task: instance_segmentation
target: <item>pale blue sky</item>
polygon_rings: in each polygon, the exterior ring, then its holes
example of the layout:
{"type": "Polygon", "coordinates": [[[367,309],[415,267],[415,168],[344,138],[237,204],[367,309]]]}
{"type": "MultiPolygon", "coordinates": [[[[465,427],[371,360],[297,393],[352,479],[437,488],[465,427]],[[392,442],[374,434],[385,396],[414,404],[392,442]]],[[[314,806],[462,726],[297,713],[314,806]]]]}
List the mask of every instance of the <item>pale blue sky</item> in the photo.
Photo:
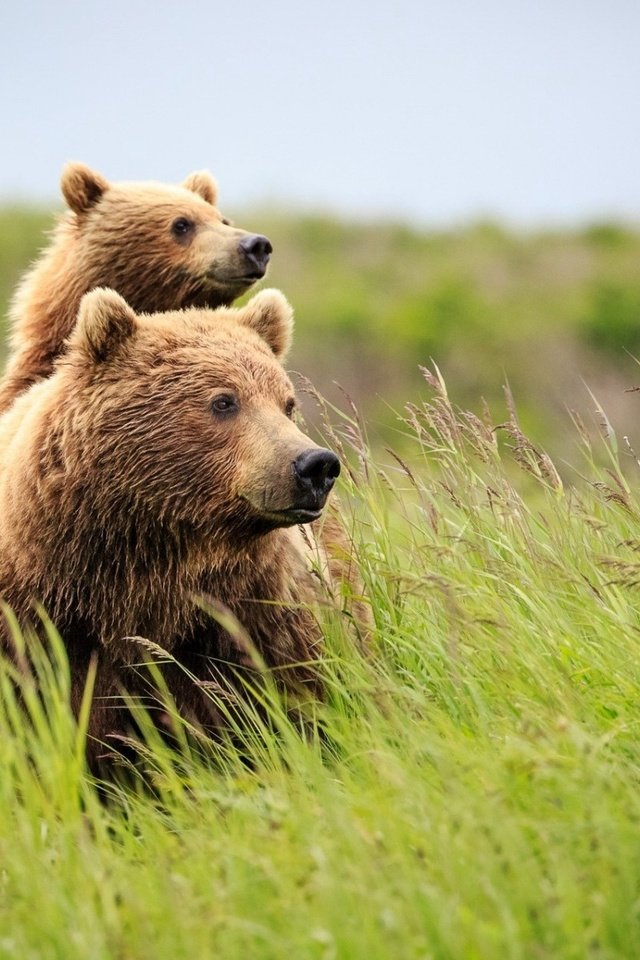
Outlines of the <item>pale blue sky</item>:
{"type": "Polygon", "coordinates": [[[25,0],[3,4],[0,14],[0,66],[1,100],[0,197],[56,198],[60,168],[67,159],[82,159],[114,179],[181,180],[192,168],[209,167],[221,182],[221,206],[229,212],[262,202],[336,211],[346,216],[410,218],[418,222],[445,223],[492,215],[523,224],[582,221],[614,215],[640,221],[640,0],[370,0],[284,0],[211,2],[152,0],[25,0]]]}

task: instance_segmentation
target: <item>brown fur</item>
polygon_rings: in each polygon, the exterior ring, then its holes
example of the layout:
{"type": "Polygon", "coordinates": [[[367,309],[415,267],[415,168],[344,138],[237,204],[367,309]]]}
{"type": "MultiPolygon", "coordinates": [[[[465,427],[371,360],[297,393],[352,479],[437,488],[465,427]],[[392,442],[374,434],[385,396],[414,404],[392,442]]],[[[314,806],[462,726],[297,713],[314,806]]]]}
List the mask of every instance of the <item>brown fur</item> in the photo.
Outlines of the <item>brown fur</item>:
{"type": "MultiPolygon", "coordinates": [[[[52,376],[28,390],[0,420],[0,444],[4,454],[0,479],[0,593],[23,625],[38,624],[33,604],[41,602],[62,634],[69,652],[75,701],[80,698],[90,657],[99,656],[99,670],[89,733],[99,741],[126,732],[130,719],[119,698],[122,686],[139,695],[146,689],[130,666],[149,656],[132,638],[143,637],[170,652],[203,681],[231,682],[235,671],[249,666],[248,650],[201,610],[200,597],[223,604],[244,626],[251,641],[284,690],[319,692],[313,664],[321,650],[321,635],[310,605],[324,592],[318,576],[310,571],[309,555],[322,553],[311,527],[287,526],[286,512],[295,496],[292,461],[300,452],[315,447],[287,415],[294,390],[280,363],[290,342],[292,315],[285,298],[277,291],[262,291],[244,308],[137,316],[114,291],[96,290],[84,297],[76,327],[52,376]],[[231,416],[213,414],[212,400],[222,394],[239,397],[239,410],[231,416]]],[[[181,711],[211,731],[220,720],[204,692],[176,667],[167,666],[164,675],[181,711]]],[[[329,540],[340,540],[335,523],[328,519],[329,540]]]]}
{"type": "Polygon", "coordinates": [[[218,186],[207,171],[193,172],[180,188],[154,183],[112,183],[82,164],[73,163],[64,168],[60,187],[70,210],[57,226],[50,245],[36,265],[26,274],[15,296],[10,314],[13,329],[11,341],[13,354],[0,387],[0,413],[6,410],[17,396],[32,383],[49,375],[74,325],[82,295],[96,286],[108,286],[118,291],[137,312],[154,312],[196,305],[213,308],[231,303],[256,281],[248,275],[247,261],[237,244],[251,234],[230,225],[215,206],[218,186]],[[182,216],[194,223],[194,230],[183,238],[175,238],[171,225],[182,216]]]}

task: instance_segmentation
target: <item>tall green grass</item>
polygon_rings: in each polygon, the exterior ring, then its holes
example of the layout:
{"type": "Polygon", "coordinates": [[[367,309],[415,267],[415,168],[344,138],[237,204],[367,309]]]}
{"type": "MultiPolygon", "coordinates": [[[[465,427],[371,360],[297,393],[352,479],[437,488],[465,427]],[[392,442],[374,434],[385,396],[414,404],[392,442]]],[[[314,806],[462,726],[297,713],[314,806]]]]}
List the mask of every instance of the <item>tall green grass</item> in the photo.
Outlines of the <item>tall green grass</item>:
{"type": "Polygon", "coordinates": [[[347,465],[340,494],[375,622],[368,655],[355,650],[346,618],[327,611],[326,698],[303,736],[273,701],[268,724],[248,717],[243,754],[185,737],[172,751],[149,731],[140,763],[129,782],[107,784],[100,793],[82,766],[85,710],[77,722],[70,717],[64,650],[52,630],[46,654],[27,639],[23,659],[35,663],[30,674],[5,664],[0,675],[0,956],[26,958],[194,958],[438,958],[627,959],[640,955],[640,523],[636,461],[622,441],[617,451],[611,433],[597,451],[584,429],[578,435],[583,455],[569,479],[522,433],[513,406],[498,430],[488,418],[455,408],[438,373],[426,372],[431,396],[397,420],[401,453],[371,456],[354,410],[341,418],[328,437],[347,465]],[[618,457],[627,458],[633,470],[622,471],[618,457]]]}

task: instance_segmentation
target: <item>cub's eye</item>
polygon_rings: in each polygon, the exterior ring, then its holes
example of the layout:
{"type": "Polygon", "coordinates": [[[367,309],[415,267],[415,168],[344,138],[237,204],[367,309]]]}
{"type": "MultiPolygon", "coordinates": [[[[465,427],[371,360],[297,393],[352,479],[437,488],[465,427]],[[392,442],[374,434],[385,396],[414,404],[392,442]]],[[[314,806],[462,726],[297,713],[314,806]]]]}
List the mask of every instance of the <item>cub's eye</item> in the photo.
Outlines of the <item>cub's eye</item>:
{"type": "Polygon", "coordinates": [[[220,394],[214,398],[211,404],[211,408],[215,414],[223,416],[238,412],[239,406],[237,399],[232,394],[220,394]]]}
{"type": "Polygon", "coordinates": [[[292,418],[296,408],[296,403],[294,398],[290,398],[285,405],[285,414],[288,418],[292,418]]]}
{"type": "Polygon", "coordinates": [[[233,225],[231,221],[228,219],[223,217],[220,222],[224,225],[228,226],[232,226],[233,225]]]}
{"type": "Polygon", "coordinates": [[[184,217],[180,217],[175,220],[171,226],[171,230],[174,236],[178,239],[183,239],[193,232],[195,225],[193,221],[184,217]]]}

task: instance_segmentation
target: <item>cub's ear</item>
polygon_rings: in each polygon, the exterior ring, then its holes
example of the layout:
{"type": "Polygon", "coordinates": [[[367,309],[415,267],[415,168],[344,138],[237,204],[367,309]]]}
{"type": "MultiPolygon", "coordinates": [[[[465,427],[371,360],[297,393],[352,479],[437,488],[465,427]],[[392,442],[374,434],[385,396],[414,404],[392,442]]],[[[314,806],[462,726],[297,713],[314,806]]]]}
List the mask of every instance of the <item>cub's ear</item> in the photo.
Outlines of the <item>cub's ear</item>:
{"type": "Polygon", "coordinates": [[[136,314],[123,298],[113,290],[106,288],[97,288],[84,295],[81,301],[76,325],[68,341],[71,349],[80,350],[89,356],[92,361],[99,363],[111,356],[126,340],[132,336],[136,328],[136,314]]]}
{"type": "Polygon", "coordinates": [[[267,289],[258,293],[243,307],[237,311],[237,321],[254,330],[269,346],[279,360],[283,360],[290,348],[293,330],[293,309],[281,291],[274,289],[267,289]]]}
{"type": "Polygon", "coordinates": [[[61,191],[70,209],[78,214],[85,213],[100,199],[109,186],[108,181],[100,174],[81,163],[73,162],[67,164],[63,169],[61,177],[61,191]]]}
{"type": "Polygon", "coordinates": [[[217,183],[210,173],[205,170],[192,172],[185,180],[181,186],[197,194],[208,203],[215,206],[218,196],[218,188],[217,183]]]}

